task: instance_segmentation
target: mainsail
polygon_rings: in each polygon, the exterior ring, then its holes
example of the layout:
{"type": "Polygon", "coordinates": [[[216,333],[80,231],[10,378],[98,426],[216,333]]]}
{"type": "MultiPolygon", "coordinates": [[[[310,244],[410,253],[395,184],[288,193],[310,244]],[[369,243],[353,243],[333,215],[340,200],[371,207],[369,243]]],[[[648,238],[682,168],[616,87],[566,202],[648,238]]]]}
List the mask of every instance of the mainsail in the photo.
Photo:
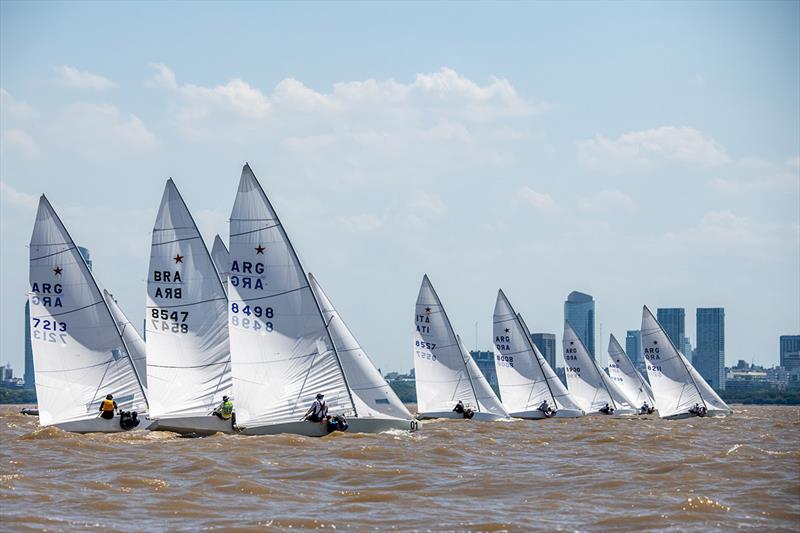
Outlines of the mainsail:
{"type": "Polygon", "coordinates": [[[644,305],[643,310],[641,331],[642,349],[650,382],[659,414],[663,418],[684,414],[696,404],[706,407],[708,413],[726,414],[732,412],[728,406],[706,382],[674,345],[666,333],[648,308],[644,305]]]}
{"type": "Polygon", "coordinates": [[[563,340],[563,347],[566,373],[568,388],[586,413],[597,412],[607,404],[615,410],[635,410],[624,394],[611,380],[608,376],[591,357],[583,343],[569,323],[565,321],[563,340]]]}
{"type": "Polygon", "coordinates": [[[367,354],[347,326],[313,275],[309,273],[308,278],[313,292],[318,302],[340,360],[349,387],[360,418],[371,417],[390,417],[402,419],[411,419],[411,415],[372,362],[367,354]]]}
{"type": "Polygon", "coordinates": [[[322,393],[331,412],[358,415],[333,343],[299,260],[278,217],[248,164],[243,169],[230,221],[230,265],[228,313],[237,423],[248,428],[299,421],[312,403],[317,393],[322,393]]]}
{"type": "Polygon", "coordinates": [[[146,411],[146,396],[131,360],[130,353],[101,292],[78,249],[46,197],[42,194],[30,243],[30,327],[40,422],[42,426],[96,419],[101,399],[112,393],[120,409],[146,411]]]}
{"type": "Polygon", "coordinates": [[[421,285],[416,304],[415,321],[416,327],[414,347],[414,354],[418,412],[423,413],[433,413],[450,412],[459,400],[476,412],[485,412],[503,416],[509,415],[456,335],[441,303],[441,302],[426,274],[421,285]]]}
{"type": "Polygon", "coordinates": [[[216,235],[212,247],[211,255],[215,266],[226,293],[227,295],[227,291],[230,263],[230,255],[226,246],[219,235],[216,235]]]}
{"type": "Polygon", "coordinates": [[[495,355],[495,364],[500,392],[503,404],[511,414],[537,410],[546,399],[552,408],[580,409],[560,380],[533,343],[529,333],[521,318],[515,311],[502,290],[498,290],[493,320],[495,355]]]}
{"type": "Polygon", "coordinates": [[[631,401],[634,407],[641,407],[646,401],[650,407],[654,407],[654,400],[652,390],[650,386],[636,368],[612,333],[609,342],[608,351],[610,359],[608,367],[608,372],[611,378],[615,383],[631,401]]]}
{"type": "Polygon", "coordinates": [[[146,360],[146,346],[144,341],[139,333],[124,313],[114,298],[105,288],[103,291],[104,298],[115,321],[121,335],[130,352],[132,362],[146,392],[147,385],[146,378],[147,373],[146,360]]]}
{"type": "Polygon", "coordinates": [[[147,289],[146,321],[148,388],[151,400],[151,417],[159,419],[198,416],[207,416],[231,389],[230,361],[226,312],[227,302],[225,293],[211,258],[195,223],[173,181],[169,179],[166,184],[153,230],[147,289]]]}

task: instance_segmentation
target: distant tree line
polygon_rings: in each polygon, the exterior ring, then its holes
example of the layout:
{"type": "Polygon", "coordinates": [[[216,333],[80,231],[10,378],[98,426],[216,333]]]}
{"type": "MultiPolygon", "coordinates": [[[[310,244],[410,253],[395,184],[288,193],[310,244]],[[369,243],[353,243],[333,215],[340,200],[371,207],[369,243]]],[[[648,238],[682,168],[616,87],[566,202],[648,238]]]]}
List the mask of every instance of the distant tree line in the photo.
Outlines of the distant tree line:
{"type": "Polygon", "coordinates": [[[417,401],[415,382],[411,381],[393,381],[389,383],[392,388],[399,398],[404,403],[416,403],[417,401]]]}
{"type": "Polygon", "coordinates": [[[745,391],[717,391],[725,402],[753,405],[751,404],[780,405],[800,405],[800,390],[783,391],[779,391],[768,389],[745,391]]]}
{"type": "Polygon", "coordinates": [[[0,404],[35,404],[37,401],[36,394],[34,389],[25,389],[18,387],[0,387],[0,404]]]}

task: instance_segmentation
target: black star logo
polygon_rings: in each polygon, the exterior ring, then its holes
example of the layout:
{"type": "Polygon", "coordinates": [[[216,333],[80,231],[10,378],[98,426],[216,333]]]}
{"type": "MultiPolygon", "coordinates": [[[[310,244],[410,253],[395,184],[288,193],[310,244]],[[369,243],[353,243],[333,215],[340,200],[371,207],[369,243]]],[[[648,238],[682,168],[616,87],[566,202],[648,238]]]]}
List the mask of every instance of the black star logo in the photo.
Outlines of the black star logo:
{"type": "Polygon", "coordinates": [[[426,307],[425,310],[426,314],[430,314],[431,313],[431,309],[430,307],[426,307]]]}
{"type": "Polygon", "coordinates": [[[175,255],[174,260],[176,264],[181,263],[182,263],[183,258],[184,257],[176,253],[176,257],[175,255]]]}
{"type": "Polygon", "coordinates": [[[509,331],[509,328],[506,328],[505,331],[505,333],[509,333],[510,329],[509,331]]]}
{"type": "Polygon", "coordinates": [[[574,341],[570,341],[570,345],[574,345],[574,341]]]}
{"type": "Polygon", "coordinates": [[[255,249],[256,250],[256,254],[262,254],[263,256],[265,248],[259,244],[255,249]]]}
{"type": "Polygon", "coordinates": [[[56,266],[53,270],[55,275],[62,275],[62,273],[63,269],[59,266],[56,266]]]}
{"type": "Polygon", "coordinates": [[[656,345],[659,343],[656,341],[654,341],[653,344],[656,345]]]}

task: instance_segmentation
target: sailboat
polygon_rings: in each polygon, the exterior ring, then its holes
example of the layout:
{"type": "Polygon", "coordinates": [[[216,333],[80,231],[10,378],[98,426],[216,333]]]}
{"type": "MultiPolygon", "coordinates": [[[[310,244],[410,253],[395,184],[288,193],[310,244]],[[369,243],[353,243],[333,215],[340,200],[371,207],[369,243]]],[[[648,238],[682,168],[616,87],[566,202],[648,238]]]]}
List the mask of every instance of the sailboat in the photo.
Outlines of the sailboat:
{"type": "Polygon", "coordinates": [[[651,387],[639,372],[634,365],[613,334],[611,333],[608,346],[609,360],[608,371],[609,375],[614,382],[631,401],[631,405],[640,409],[646,402],[649,407],[654,408],[655,404],[651,387]]]}
{"type": "Polygon", "coordinates": [[[493,319],[495,364],[502,402],[512,417],[528,419],[539,419],[552,417],[565,418],[579,417],[585,415],[576,401],[562,383],[532,341],[529,331],[519,315],[515,311],[502,290],[498,290],[493,319]],[[551,410],[546,411],[538,409],[546,400],[551,410]]]}
{"type": "Polygon", "coordinates": [[[632,403],[610,378],[591,357],[587,349],[570,324],[565,320],[563,343],[566,376],[568,388],[574,396],[583,410],[588,414],[602,414],[601,410],[607,405],[614,410],[613,415],[635,414],[637,410],[632,403]]]}
{"type": "Polygon", "coordinates": [[[226,310],[227,298],[214,264],[197,227],[173,180],[169,179],[166,183],[153,231],[147,289],[146,321],[148,386],[151,418],[155,420],[150,429],[192,434],[205,434],[233,431],[231,419],[223,420],[211,413],[222,403],[224,395],[231,395],[232,386],[226,310]]]}
{"type": "Polygon", "coordinates": [[[131,359],[137,374],[141,380],[144,391],[147,392],[147,388],[146,375],[147,371],[146,364],[146,347],[145,342],[139,333],[124,313],[113,296],[104,288],[103,293],[104,298],[115,321],[117,327],[130,352],[131,359]]]}
{"type": "Polygon", "coordinates": [[[41,195],[30,244],[30,328],[40,425],[57,427],[67,431],[82,433],[123,431],[119,416],[109,419],[99,417],[100,404],[107,394],[113,395],[119,409],[138,412],[143,418],[147,410],[147,397],[131,358],[131,352],[119,330],[105,298],[74,242],[46,197],[41,195]]]}
{"type": "Polygon", "coordinates": [[[226,295],[227,291],[230,263],[230,255],[226,246],[218,234],[215,237],[212,247],[211,255],[218,274],[225,290],[226,295]]]}
{"type": "Polygon", "coordinates": [[[655,404],[661,418],[675,419],[701,415],[690,411],[696,406],[702,408],[702,416],[723,416],[733,413],[730,408],[708,384],[691,364],[675,346],[660,324],[645,305],[642,314],[641,338],[643,354],[646,360],[646,366],[649,379],[654,394],[655,404]]]}
{"type": "Polygon", "coordinates": [[[318,303],[337,352],[356,408],[361,418],[397,420],[400,429],[410,429],[413,417],[383,377],[347,326],[313,275],[309,272],[308,277],[311,288],[318,303]]]}
{"type": "Polygon", "coordinates": [[[419,418],[463,418],[463,415],[453,410],[458,402],[462,402],[464,407],[473,411],[475,420],[494,420],[507,419],[509,415],[457,335],[454,331],[440,300],[427,275],[424,275],[416,303],[414,345],[414,357],[418,412],[419,418]]]}
{"type": "Polygon", "coordinates": [[[323,394],[330,415],[345,415],[348,419],[350,432],[380,432],[392,429],[416,429],[416,422],[387,416],[383,413],[374,417],[358,408],[364,397],[357,400],[348,383],[345,367],[323,313],[283,226],[249,165],[244,165],[230,221],[230,273],[228,289],[230,302],[228,310],[232,367],[236,405],[237,424],[244,434],[267,434],[290,433],[312,436],[322,436],[328,433],[327,425],[303,420],[317,394],[323,394]]]}

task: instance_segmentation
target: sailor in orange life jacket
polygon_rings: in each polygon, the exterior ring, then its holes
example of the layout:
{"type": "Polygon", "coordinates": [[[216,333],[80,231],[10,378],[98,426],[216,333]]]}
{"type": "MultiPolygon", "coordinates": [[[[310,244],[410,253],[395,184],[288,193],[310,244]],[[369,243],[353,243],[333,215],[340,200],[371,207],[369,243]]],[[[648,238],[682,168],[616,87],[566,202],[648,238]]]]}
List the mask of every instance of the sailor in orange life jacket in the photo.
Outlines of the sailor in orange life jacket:
{"type": "Polygon", "coordinates": [[[117,405],[113,398],[113,394],[108,394],[105,399],[101,402],[99,410],[101,411],[101,417],[105,419],[113,419],[117,405]]]}

